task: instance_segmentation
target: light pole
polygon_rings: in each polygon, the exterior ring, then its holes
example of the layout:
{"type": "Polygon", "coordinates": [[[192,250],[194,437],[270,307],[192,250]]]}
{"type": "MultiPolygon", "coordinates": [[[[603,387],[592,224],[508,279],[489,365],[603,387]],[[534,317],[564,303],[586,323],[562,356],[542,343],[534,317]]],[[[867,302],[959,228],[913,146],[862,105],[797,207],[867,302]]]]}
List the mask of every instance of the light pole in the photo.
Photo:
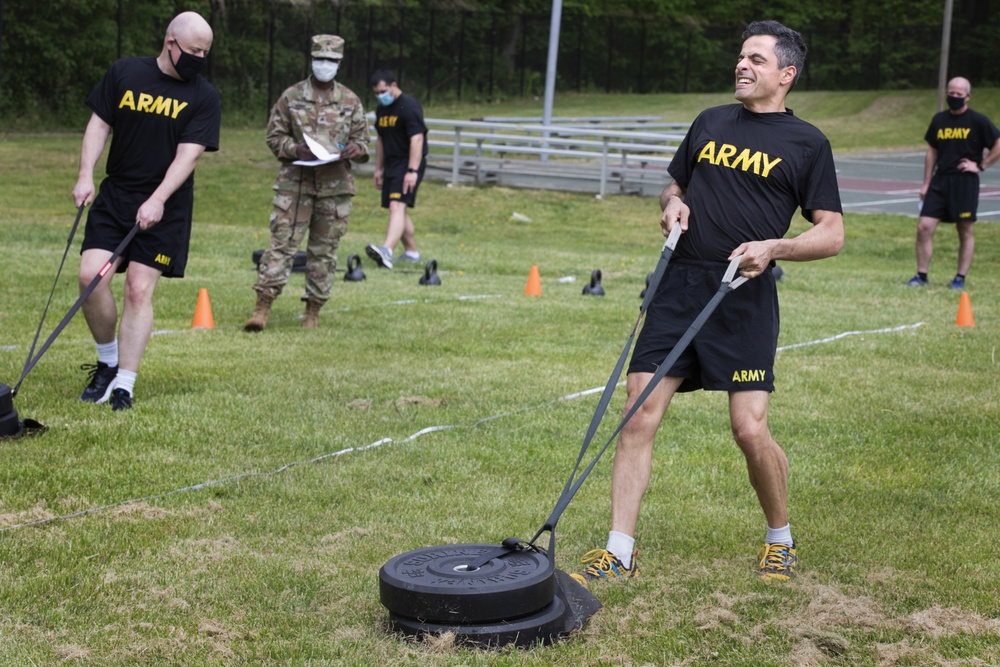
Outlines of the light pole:
{"type": "Polygon", "coordinates": [[[939,69],[937,103],[937,110],[942,111],[945,106],[945,98],[947,83],[950,42],[951,25],[953,5],[953,0],[945,0],[941,45],[941,53],[939,69]]]}
{"type": "MultiPolygon", "coordinates": [[[[556,75],[562,4],[562,0],[553,0],[546,74],[543,108],[543,119],[542,124],[547,128],[552,123],[552,112],[556,75]]],[[[547,148],[548,129],[542,132],[542,147],[547,148]]],[[[543,162],[547,161],[547,153],[542,153],[539,159],[543,162]]]]}

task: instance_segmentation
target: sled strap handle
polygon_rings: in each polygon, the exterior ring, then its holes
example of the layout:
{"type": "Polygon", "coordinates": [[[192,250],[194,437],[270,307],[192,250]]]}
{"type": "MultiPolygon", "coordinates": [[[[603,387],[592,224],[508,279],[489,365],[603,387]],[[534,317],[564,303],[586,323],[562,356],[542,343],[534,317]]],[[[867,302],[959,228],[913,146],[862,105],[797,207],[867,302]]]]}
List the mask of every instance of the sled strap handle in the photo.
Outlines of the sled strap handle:
{"type": "MultiPolygon", "coordinates": [[[[111,268],[134,237],[140,228],[138,221],[121,242],[104,265],[82,292],[79,297],[47,339],[34,357],[29,356],[19,380],[13,389],[11,394],[16,395],[19,387],[27,375],[38,362],[57,337],[68,324],[75,314],[111,268]]],[[[82,214],[82,205],[80,210],[82,214]]]]}

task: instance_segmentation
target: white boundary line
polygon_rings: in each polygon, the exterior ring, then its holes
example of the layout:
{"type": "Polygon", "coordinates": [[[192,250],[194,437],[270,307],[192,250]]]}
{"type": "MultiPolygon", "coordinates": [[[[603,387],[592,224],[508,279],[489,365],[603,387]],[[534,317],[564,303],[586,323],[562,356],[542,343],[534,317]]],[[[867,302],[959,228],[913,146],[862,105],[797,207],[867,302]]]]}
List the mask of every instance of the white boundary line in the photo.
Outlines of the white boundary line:
{"type": "Polygon", "coordinates": [[[778,347],[776,351],[781,351],[825,343],[832,342],[850,336],[896,332],[925,326],[926,322],[919,322],[914,324],[873,330],[861,331],[850,331],[841,333],[831,337],[778,347]]]}
{"type": "MultiPolygon", "coordinates": [[[[193,491],[197,491],[248,478],[275,476],[294,467],[316,463],[329,459],[356,452],[360,452],[396,442],[393,438],[385,437],[367,445],[355,447],[349,447],[307,460],[288,463],[270,472],[253,472],[240,474],[176,489],[166,492],[90,508],[69,514],[50,517],[8,526],[0,526],[0,534],[16,530],[80,517],[123,506],[144,502],[160,500],[171,496],[193,491]]],[[[925,321],[913,324],[872,330],[844,332],[830,337],[779,347],[776,351],[780,351],[833,342],[849,336],[898,332],[925,326],[925,321]]],[[[605,387],[601,386],[562,396],[547,402],[480,419],[472,424],[470,428],[504,417],[553,405],[557,403],[576,399],[603,391],[605,387]]],[[[426,427],[399,441],[399,445],[411,441],[429,433],[464,428],[460,425],[440,425],[426,427]]],[[[615,386],[625,385],[624,381],[615,386]]]]}
{"type": "MultiPolygon", "coordinates": [[[[507,295],[499,294],[479,294],[477,295],[459,295],[453,298],[459,301],[482,300],[486,299],[505,298],[507,295]]],[[[420,303],[433,303],[435,299],[413,299],[393,301],[381,304],[381,306],[404,305],[410,305],[420,303]]],[[[199,330],[191,327],[191,329],[173,330],[168,329],[156,330],[151,333],[152,336],[175,334],[184,334],[199,330]]],[[[19,345],[1,345],[0,351],[14,351],[22,347],[19,345]]],[[[63,341],[75,344],[81,344],[93,341],[91,339],[77,339],[70,341],[63,341]]],[[[345,307],[339,310],[343,312],[349,312],[351,307],[345,307]]],[[[224,330],[227,327],[217,327],[224,330]]],[[[440,302],[446,302],[443,298],[440,302]]]]}

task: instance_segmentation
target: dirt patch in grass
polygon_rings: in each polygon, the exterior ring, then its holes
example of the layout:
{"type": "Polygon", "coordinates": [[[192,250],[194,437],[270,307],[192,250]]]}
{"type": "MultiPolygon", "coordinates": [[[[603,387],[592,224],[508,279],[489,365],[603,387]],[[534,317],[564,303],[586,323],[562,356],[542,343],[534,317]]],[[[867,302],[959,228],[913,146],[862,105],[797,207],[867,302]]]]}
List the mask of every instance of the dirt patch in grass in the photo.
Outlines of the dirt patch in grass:
{"type": "MultiPolygon", "coordinates": [[[[795,667],[819,667],[849,652],[852,642],[848,639],[850,633],[885,630],[905,632],[910,637],[899,642],[875,644],[876,664],[880,667],[891,667],[917,664],[947,667],[988,664],[977,659],[956,661],[947,660],[936,652],[933,642],[944,637],[961,634],[976,635],[1000,635],[1000,619],[993,619],[961,609],[936,606],[912,613],[905,617],[895,617],[885,612],[878,603],[865,595],[852,595],[830,585],[816,585],[805,588],[813,597],[804,610],[776,623],[796,639],[790,659],[795,667]]],[[[705,616],[711,624],[712,614],[705,616]]]]}
{"type": "Polygon", "coordinates": [[[59,645],[54,648],[54,652],[60,659],[64,663],[79,661],[84,660],[90,655],[90,651],[84,647],[73,645],[59,645]]]}
{"type": "Polygon", "coordinates": [[[943,608],[939,606],[935,606],[928,609],[916,612],[901,621],[901,625],[908,630],[937,639],[941,637],[965,633],[974,635],[985,634],[993,634],[1000,635],[1000,620],[986,618],[977,614],[956,608],[943,608]]]}
{"type": "Polygon", "coordinates": [[[0,526],[12,526],[39,521],[50,520],[56,517],[57,515],[48,510],[46,501],[39,501],[34,507],[20,512],[0,514],[0,526]]]}
{"type": "Polygon", "coordinates": [[[391,404],[396,406],[395,407],[400,408],[412,405],[424,405],[432,407],[439,407],[443,404],[443,399],[434,399],[423,396],[409,396],[407,397],[401,397],[397,399],[391,404]]]}
{"type": "Polygon", "coordinates": [[[739,601],[739,599],[717,592],[713,595],[714,603],[700,609],[693,618],[698,630],[707,631],[714,630],[724,625],[729,626],[736,625],[739,621],[739,617],[732,611],[732,607],[739,601]]]}
{"type": "Polygon", "coordinates": [[[874,600],[865,596],[849,596],[832,586],[819,585],[812,587],[813,598],[804,612],[796,621],[796,625],[818,628],[845,628],[860,627],[864,628],[883,627],[889,624],[889,620],[874,600]]]}
{"type": "Polygon", "coordinates": [[[163,508],[152,506],[145,502],[137,502],[120,506],[113,509],[112,513],[118,520],[135,523],[148,520],[160,520],[172,514],[163,508]]]}

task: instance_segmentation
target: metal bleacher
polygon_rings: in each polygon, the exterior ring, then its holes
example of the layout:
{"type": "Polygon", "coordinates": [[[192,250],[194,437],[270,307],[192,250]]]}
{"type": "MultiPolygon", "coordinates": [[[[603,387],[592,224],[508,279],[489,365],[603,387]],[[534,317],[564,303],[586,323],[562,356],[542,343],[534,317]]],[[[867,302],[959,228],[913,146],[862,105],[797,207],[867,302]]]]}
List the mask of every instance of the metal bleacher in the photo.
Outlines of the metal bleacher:
{"type": "Polygon", "coordinates": [[[495,185],[590,192],[602,197],[609,193],[658,195],[669,181],[666,169],[690,124],[664,123],[654,116],[618,117],[595,117],[555,117],[550,125],[542,125],[539,117],[495,117],[463,121],[432,118],[425,119],[428,129],[428,177],[433,172],[453,185],[495,185]]]}

